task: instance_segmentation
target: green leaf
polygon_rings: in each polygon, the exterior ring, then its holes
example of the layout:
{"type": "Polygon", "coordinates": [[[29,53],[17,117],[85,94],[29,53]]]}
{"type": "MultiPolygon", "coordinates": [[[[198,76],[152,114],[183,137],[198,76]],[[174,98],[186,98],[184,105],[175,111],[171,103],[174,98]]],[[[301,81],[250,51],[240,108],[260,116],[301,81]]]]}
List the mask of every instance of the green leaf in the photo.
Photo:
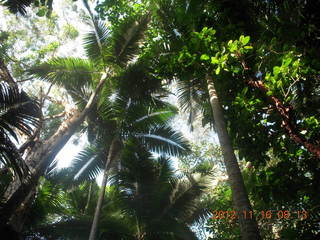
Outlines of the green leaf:
{"type": "Polygon", "coordinates": [[[38,12],[35,14],[40,17],[46,16],[45,15],[47,11],[46,8],[40,8],[38,12]]]}
{"type": "Polygon", "coordinates": [[[204,60],[205,61],[210,59],[210,57],[206,54],[202,54],[200,58],[200,60],[204,60]]]}
{"type": "Polygon", "coordinates": [[[281,71],[280,67],[276,66],[273,68],[273,73],[276,77],[280,72],[281,71]]]}
{"type": "Polygon", "coordinates": [[[219,62],[218,58],[216,57],[211,57],[211,64],[218,64],[219,62]]]}
{"type": "Polygon", "coordinates": [[[219,75],[221,69],[219,65],[215,71],[216,75],[219,75]]]}
{"type": "Polygon", "coordinates": [[[236,42],[232,43],[229,47],[229,49],[231,53],[237,50],[238,47],[236,42]]]}
{"type": "Polygon", "coordinates": [[[290,66],[288,65],[292,62],[292,58],[287,58],[283,60],[283,65],[286,66],[290,66]]]}
{"type": "Polygon", "coordinates": [[[267,93],[267,96],[271,96],[272,95],[272,91],[268,90],[270,91],[267,91],[266,95],[267,93]]]}
{"type": "Polygon", "coordinates": [[[243,45],[247,45],[245,44],[249,43],[250,39],[250,36],[247,36],[243,38],[242,43],[243,45]]]}

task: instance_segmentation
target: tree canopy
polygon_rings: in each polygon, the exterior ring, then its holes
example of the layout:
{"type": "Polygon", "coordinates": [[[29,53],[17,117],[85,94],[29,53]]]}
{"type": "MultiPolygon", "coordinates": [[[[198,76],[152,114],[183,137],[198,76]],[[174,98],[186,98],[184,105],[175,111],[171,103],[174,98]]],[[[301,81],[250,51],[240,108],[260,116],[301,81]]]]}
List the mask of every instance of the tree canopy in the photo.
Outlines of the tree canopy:
{"type": "Polygon", "coordinates": [[[320,91],[320,16],[318,12],[320,1],[282,0],[259,1],[255,0],[138,0],[28,1],[0,0],[0,74],[0,232],[9,239],[130,239],[141,240],[170,239],[174,240],[203,239],[318,239],[320,218],[320,113],[319,109],[320,91]],[[71,161],[69,167],[59,168],[59,161],[71,161]],[[76,146],[82,150],[71,156],[76,146]]]}

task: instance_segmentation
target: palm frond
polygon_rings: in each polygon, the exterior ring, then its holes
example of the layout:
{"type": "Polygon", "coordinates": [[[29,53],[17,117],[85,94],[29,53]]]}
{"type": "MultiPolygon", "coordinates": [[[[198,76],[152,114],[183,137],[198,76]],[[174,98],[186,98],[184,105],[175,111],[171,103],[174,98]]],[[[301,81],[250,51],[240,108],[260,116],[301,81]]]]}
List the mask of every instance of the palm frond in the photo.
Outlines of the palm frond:
{"type": "Polygon", "coordinates": [[[131,209],[132,214],[136,216],[140,225],[148,237],[153,237],[157,239],[196,239],[194,234],[187,225],[187,221],[191,223],[206,215],[205,205],[199,204],[199,200],[204,191],[204,182],[202,178],[198,179],[194,179],[188,178],[184,175],[176,176],[168,158],[162,157],[155,159],[140,145],[133,140],[126,145],[122,155],[123,168],[118,175],[120,188],[126,197],[122,200],[129,210],[131,209]]]}
{"type": "Polygon", "coordinates": [[[196,223],[201,224],[206,221],[210,217],[212,213],[211,212],[209,207],[208,209],[208,206],[212,206],[214,202],[215,201],[213,197],[207,194],[204,196],[202,196],[200,201],[197,201],[195,205],[196,207],[193,212],[188,214],[184,220],[185,223],[190,224],[196,223]]]}
{"type": "Polygon", "coordinates": [[[110,36],[110,32],[107,26],[104,22],[95,20],[96,29],[88,33],[84,36],[83,42],[86,53],[86,54],[89,58],[91,60],[96,63],[103,62],[104,58],[107,53],[109,45],[110,36]]]}
{"type": "Polygon", "coordinates": [[[31,75],[36,77],[53,83],[59,85],[63,86],[67,89],[71,89],[73,88],[78,89],[81,87],[90,85],[96,77],[100,75],[98,71],[91,61],[72,57],[66,58],[54,58],[46,62],[32,68],[26,71],[31,75]]]}
{"type": "Polygon", "coordinates": [[[12,141],[12,138],[19,142],[18,133],[20,132],[30,137],[35,127],[37,127],[39,123],[39,119],[41,114],[39,105],[37,101],[29,97],[25,92],[21,91],[15,87],[11,86],[4,82],[0,82],[0,159],[6,166],[11,167],[20,177],[28,170],[16,146],[12,141]]]}
{"type": "Polygon", "coordinates": [[[130,64],[119,74],[115,80],[119,90],[119,94],[123,96],[127,96],[135,99],[139,99],[150,98],[154,94],[165,94],[166,93],[162,85],[162,79],[157,78],[155,74],[152,73],[152,69],[148,66],[146,64],[143,60],[138,60],[138,61],[130,64]]]}
{"type": "Polygon", "coordinates": [[[102,169],[103,169],[104,164],[103,164],[106,158],[104,151],[99,151],[96,147],[92,146],[88,146],[78,154],[73,161],[73,162],[70,168],[71,168],[74,174],[73,180],[77,182],[82,182],[86,180],[89,181],[96,179],[96,177],[100,174],[102,169]]]}
{"type": "Polygon", "coordinates": [[[171,201],[170,205],[169,205],[167,210],[175,214],[175,216],[179,216],[179,218],[184,220],[188,219],[190,220],[192,215],[198,210],[198,203],[200,196],[204,194],[208,186],[208,180],[206,177],[202,177],[194,178],[193,176],[189,176],[189,178],[181,178],[176,181],[172,182],[173,186],[173,190],[170,197],[171,201]]]}
{"type": "Polygon", "coordinates": [[[89,218],[77,219],[72,218],[68,219],[64,219],[58,222],[50,224],[42,225],[38,227],[33,229],[28,233],[25,234],[29,237],[33,237],[38,236],[36,237],[42,236],[38,239],[43,239],[43,237],[45,237],[49,239],[61,239],[61,237],[68,239],[71,238],[75,238],[81,240],[87,239],[88,237],[91,221],[89,218]]]}
{"type": "Polygon", "coordinates": [[[101,94],[100,100],[98,104],[98,110],[102,118],[102,119],[106,121],[111,120],[115,121],[124,116],[125,116],[125,112],[128,104],[128,99],[124,98],[120,96],[115,92],[113,93],[108,90],[110,89],[106,89],[106,91],[101,94]]]}
{"type": "Polygon", "coordinates": [[[2,132],[4,131],[0,131],[0,161],[6,166],[13,169],[16,174],[21,178],[27,173],[28,169],[17,148],[16,147],[8,137],[7,135],[2,132]]]}
{"type": "Polygon", "coordinates": [[[46,177],[48,179],[52,182],[58,185],[63,185],[67,189],[71,189],[80,184],[86,182],[90,182],[94,181],[101,172],[104,166],[104,162],[106,157],[104,149],[98,149],[97,146],[91,145],[87,145],[83,150],[79,152],[73,160],[70,167],[61,169],[56,169],[50,172],[46,177]]]}
{"type": "MultiPolygon", "coordinates": [[[[48,238],[49,239],[74,239],[83,240],[88,239],[89,232],[91,224],[91,219],[88,217],[75,218],[64,219],[58,222],[50,224],[40,226],[32,230],[31,232],[26,235],[33,238],[33,231],[36,235],[48,238]]],[[[99,229],[99,233],[100,239],[122,239],[133,240],[137,238],[135,238],[130,225],[124,218],[117,218],[112,215],[100,221],[103,228],[99,229]]]]}
{"type": "Polygon", "coordinates": [[[167,154],[172,156],[176,156],[185,154],[189,151],[188,143],[186,142],[181,134],[171,129],[170,127],[161,125],[157,125],[152,128],[148,133],[135,133],[135,137],[141,141],[141,143],[145,145],[151,151],[161,154],[167,154]]]}
{"type": "Polygon", "coordinates": [[[130,101],[130,105],[127,109],[125,118],[123,120],[125,124],[129,131],[133,132],[142,131],[149,131],[149,129],[159,124],[168,125],[173,118],[177,112],[177,110],[174,106],[167,103],[161,101],[159,102],[154,102],[134,101],[136,102],[130,101]]]}
{"type": "MultiPolygon", "coordinates": [[[[188,122],[190,125],[191,123],[191,129],[193,128],[192,124],[195,118],[197,110],[198,111],[202,111],[202,102],[200,96],[202,93],[199,89],[199,87],[197,81],[199,79],[190,79],[191,73],[190,74],[189,72],[190,76],[181,76],[181,81],[178,82],[177,92],[178,94],[178,99],[181,110],[185,112],[189,113],[188,122]]],[[[188,73],[185,74],[188,75],[188,73]]]]}
{"type": "Polygon", "coordinates": [[[1,0],[0,2],[2,2],[4,6],[8,7],[8,8],[10,12],[15,14],[20,13],[22,15],[26,15],[26,8],[31,5],[31,3],[35,0],[1,0]]]}
{"type": "Polygon", "coordinates": [[[32,99],[24,92],[14,87],[10,86],[4,82],[0,82],[0,128],[9,133],[11,137],[15,138],[18,142],[18,139],[16,133],[16,129],[20,131],[29,136],[33,133],[33,127],[37,126],[39,122],[40,112],[39,104],[36,100],[32,99]]]}
{"type": "Polygon", "coordinates": [[[158,103],[154,102],[155,104],[160,105],[159,107],[152,104],[149,106],[139,101],[134,102],[130,99],[123,98],[118,96],[114,101],[110,101],[107,99],[101,103],[100,110],[102,116],[105,121],[110,120],[116,121],[118,130],[121,134],[122,138],[127,139],[130,135],[140,139],[140,143],[144,144],[151,151],[173,155],[179,155],[188,150],[188,145],[181,135],[173,130],[169,127],[165,126],[173,116],[176,111],[176,109],[172,106],[163,102],[158,103]]]}
{"type": "Polygon", "coordinates": [[[141,42],[143,40],[146,29],[149,22],[150,16],[142,16],[140,17],[130,17],[126,19],[121,23],[119,24],[118,28],[113,30],[112,49],[112,55],[110,61],[119,65],[120,66],[127,66],[128,62],[134,59],[139,51],[141,42]]]}
{"type": "MultiPolygon", "coordinates": [[[[65,204],[65,200],[63,196],[63,192],[60,188],[59,186],[54,184],[49,181],[43,179],[42,183],[40,185],[36,200],[33,205],[33,212],[30,214],[38,214],[35,212],[40,212],[42,211],[48,214],[63,214],[64,212],[65,204]]],[[[40,217],[35,220],[39,221],[41,217],[39,216],[40,217]]]]}

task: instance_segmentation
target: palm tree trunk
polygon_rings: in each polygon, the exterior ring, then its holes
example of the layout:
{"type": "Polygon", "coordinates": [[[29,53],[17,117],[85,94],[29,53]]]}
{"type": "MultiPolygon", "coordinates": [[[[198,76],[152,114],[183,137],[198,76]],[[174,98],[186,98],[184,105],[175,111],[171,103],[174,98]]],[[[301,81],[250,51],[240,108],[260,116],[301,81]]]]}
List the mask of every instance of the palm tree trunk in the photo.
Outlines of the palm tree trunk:
{"type": "Polygon", "coordinates": [[[108,154],[106,163],[105,164],[103,177],[102,182],[100,189],[96,208],[90,232],[89,239],[90,240],[95,240],[96,238],[97,231],[99,220],[99,218],[101,211],[104,198],[107,181],[108,174],[107,171],[109,167],[111,162],[117,158],[117,156],[120,152],[121,146],[117,137],[114,137],[111,143],[108,154]]]}
{"type": "Polygon", "coordinates": [[[92,187],[93,183],[91,182],[89,185],[89,189],[87,198],[87,202],[85,206],[84,213],[85,214],[86,214],[90,204],[92,193],[92,187]]]}
{"type": "Polygon", "coordinates": [[[208,74],[206,77],[211,106],[218,136],[222,151],[227,172],[233,195],[233,202],[235,206],[235,209],[238,214],[241,234],[243,240],[256,240],[261,239],[259,232],[258,226],[254,216],[249,214],[252,209],[251,205],[249,201],[242,176],[234,151],[230,138],[228,134],[222,108],[219,101],[215,88],[213,80],[208,74]],[[243,214],[245,210],[246,214],[243,214]]]}
{"type": "Polygon", "coordinates": [[[45,170],[75,132],[84,120],[89,111],[91,110],[94,105],[96,96],[102,87],[106,79],[106,74],[104,74],[101,79],[94,92],[91,94],[90,98],[82,112],[76,112],[73,116],[62,123],[56,133],[43,143],[38,142],[25,160],[30,170],[30,176],[22,182],[18,179],[10,184],[4,196],[6,200],[2,206],[0,212],[0,223],[5,224],[9,221],[13,213],[16,211],[32,189],[36,188],[39,177],[43,174],[45,170]]]}

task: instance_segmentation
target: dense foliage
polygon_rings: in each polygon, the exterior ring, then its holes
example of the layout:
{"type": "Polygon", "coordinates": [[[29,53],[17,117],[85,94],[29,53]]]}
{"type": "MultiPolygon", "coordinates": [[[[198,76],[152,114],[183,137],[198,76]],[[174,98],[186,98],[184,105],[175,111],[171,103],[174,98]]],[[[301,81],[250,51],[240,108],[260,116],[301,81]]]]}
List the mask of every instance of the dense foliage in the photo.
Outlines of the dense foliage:
{"type": "MultiPolygon", "coordinates": [[[[259,1],[253,0],[232,1],[228,0],[152,0],[130,1],[126,0],[67,1],[68,11],[77,15],[89,31],[82,33],[79,24],[68,21],[63,27],[59,26],[61,16],[55,12],[53,1],[15,1],[7,0],[0,3],[13,14],[20,13],[23,23],[17,31],[8,26],[0,31],[0,192],[1,196],[0,215],[1,231],[12,239],[19,236],[28,239],[89,239],[145,239],[247,239],[246,230],[257,222],[257,239],[318,239],[320,232],[320,146],[320,113],[319,108],[320,74],[320,1],[282,0],[259,1]],[[191,141],[182,136],[190,130],[205,135],[204,128],[218,132],[219,144],[227,142],[221,136],[221,120],[226,131],[225,137],[237,159],[229,166],[227,148],[213,144],[213,133],[206,135],[208,139],[191,141]],[[68,168],[57,169],[57,155],[71,138],[75,142],[85,139],[85,143],[68,168]],[[229,216],[238,207],[237,190],[249,201],[245,210],[252,222],[229,216]],[[63,45],[67,43],[77,44],[77,51],[82,48],[81,54],[64,53],[63,45]],[[173,126],[172,121],[178,121],[178,125],[189,124],[188,131],[178,132],[173,126]],[[217,119],[213,98],[220,104],[221,116],[217,119]],[[243,178],[245,189],[234,188],[234,182],[241,184],[243,178]],[[99,175],[104,177],[100,186],[95,183],[99,175]],[[241,178],[235,178],[234,171],[239,172],[241,178]],[[46,30],[43,34],[38,27],[46,30]]],[[[10,26],[15,22],[7,12],[5,16],[10,26]]]]}

